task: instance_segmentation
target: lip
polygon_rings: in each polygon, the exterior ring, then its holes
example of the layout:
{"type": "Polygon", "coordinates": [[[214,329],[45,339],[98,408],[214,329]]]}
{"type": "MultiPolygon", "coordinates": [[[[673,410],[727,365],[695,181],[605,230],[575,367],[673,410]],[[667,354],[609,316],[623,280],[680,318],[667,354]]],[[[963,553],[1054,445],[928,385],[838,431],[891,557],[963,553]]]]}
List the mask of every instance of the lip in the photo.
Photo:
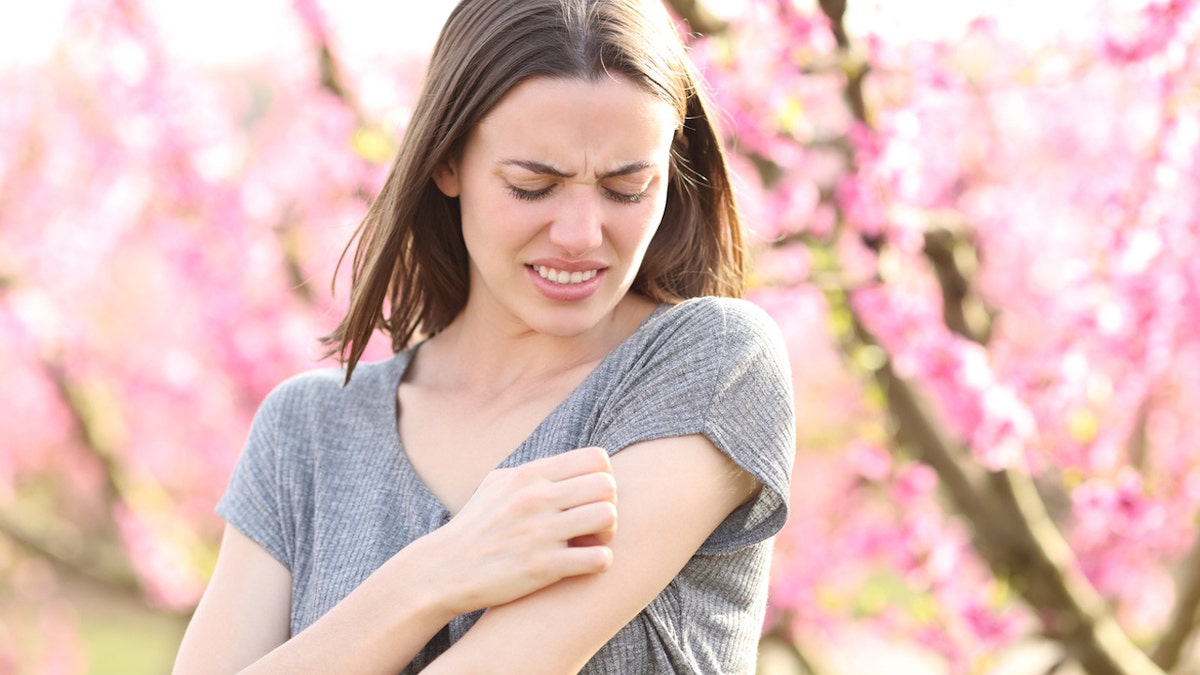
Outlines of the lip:
{"type": "Polygon", "coordinates": [[[577,263],[575,267],[567,266],[560,267],[553,263],[540,261],[526,265],[526,269],[533,285],[544,297],[557,302],[578,302],[586,299],[596,292],[606,276],[606,267],[591,264],[581,267],[577,263]],[[539,265],[572,272],[578,271],[597,270],[596,276],[588,280],[577,284],[558,284],[541,277],[534,266],[539,265]]]}
{"type": "Polygon", "coordinates": [[[609,266],[601,262],[588,260],[576,261],[570,261],[554,258],[540,258],[527,262],[526,265],[535,267],[540,266],[553,268],[561,271],[574,272],[583,272],[591,270],[603,271],[609,266]]]}

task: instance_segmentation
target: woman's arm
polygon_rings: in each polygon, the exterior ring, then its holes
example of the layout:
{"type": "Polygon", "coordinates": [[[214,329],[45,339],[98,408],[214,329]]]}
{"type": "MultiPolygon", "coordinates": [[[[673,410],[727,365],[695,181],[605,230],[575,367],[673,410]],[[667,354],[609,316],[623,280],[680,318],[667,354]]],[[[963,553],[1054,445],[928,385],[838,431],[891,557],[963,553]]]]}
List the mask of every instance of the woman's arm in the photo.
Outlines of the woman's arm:
{"type": "Polygon", "coordinates": [[[256,543],[228,525],[214,573],[183,640],[175,666],[176,673],[357,672],[394,673],[402,669],[440,628],[460,613],[511,601],[569,576],[601,572],[609,567],[616,515],[614,483],[607,455],[600,448],[584,448],[516,467],[491,472],[459,514],[445,526],[403,548],[327,614],[288,641],[292,577],[286,568],[256,543]]]}
{"type": "Polygon", "coordinates": [[[695,435],[643,442],[624,449],[611,460],[618,487],[620,528],[612,541],[613,563],[606,573],[572,577],[510,603],[489,609],[468,633],[423,672],[431,674],[574,673],[669,583],[717,526],[734,509],[755,494],[759,482],[741,470],[703,436],[695,435]]]}
{"type": "Polygon", "coordinates": [[[291,579],[289,571],[262,547],[228,524],[221,542],[219,556],[209,584],[189,624],[175,662],[175,673],[221,673],[236,672],[286,640],[289,630],[291,579]]]}

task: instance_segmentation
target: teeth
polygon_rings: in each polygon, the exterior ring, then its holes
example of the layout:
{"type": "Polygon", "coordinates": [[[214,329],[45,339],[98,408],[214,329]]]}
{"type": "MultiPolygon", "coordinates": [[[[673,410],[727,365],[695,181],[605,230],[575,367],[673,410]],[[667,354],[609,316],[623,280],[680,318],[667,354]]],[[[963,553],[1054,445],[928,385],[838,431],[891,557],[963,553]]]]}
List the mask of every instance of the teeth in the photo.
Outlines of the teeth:
{"type": "Polygon", "coordinates": [[[594,269],[585,271],[580,271],[570,272],[563,270],[559,270],[545,266],[535,266],[534,268],[541,277],[558,284],[578,284],[589,280],[595,277],[598,271],[594,269]]]}

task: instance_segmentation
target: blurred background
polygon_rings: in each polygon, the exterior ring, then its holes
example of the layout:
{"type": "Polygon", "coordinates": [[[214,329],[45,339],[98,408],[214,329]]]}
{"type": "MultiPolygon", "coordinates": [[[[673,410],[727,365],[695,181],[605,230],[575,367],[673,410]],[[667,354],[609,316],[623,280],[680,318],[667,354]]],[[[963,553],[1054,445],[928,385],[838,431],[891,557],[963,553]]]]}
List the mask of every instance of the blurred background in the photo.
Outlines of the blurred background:
{"type": "MultiPolygon", "coordinates": [[[[785,330],[796,379],[798,434],[793,517],[778,539],[760,671],[774,674],[931,673],[1200,673],[1200,543],[1200,66],[1197,0],[958,0],[671,0],[721,110],[753,249],[752,296],[785,330]]],[[[397,145],[448,2],[289,1],[7,0],[0,6],[0,491],[0,673],[159,673],[168,671],[185,623],[210,573],[221,523],[213,512],[262,396],[288,375],[320,365],[315,338],[332,328],[345,301],[346,280],[330,291],[338,256],[377,188],[397,145]]]]}

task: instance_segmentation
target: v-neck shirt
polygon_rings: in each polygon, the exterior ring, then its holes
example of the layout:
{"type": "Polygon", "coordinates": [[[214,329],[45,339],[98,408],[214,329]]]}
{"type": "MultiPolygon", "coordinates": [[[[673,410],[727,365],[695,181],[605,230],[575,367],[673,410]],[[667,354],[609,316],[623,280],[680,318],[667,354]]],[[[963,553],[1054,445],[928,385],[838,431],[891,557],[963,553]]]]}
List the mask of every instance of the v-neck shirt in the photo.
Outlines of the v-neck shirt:
{"type": "MultiPolygon", "coordinates": [[[[790,369],[778,328],[763,311],[745,300],[699,298],[657,308],[636,332],[611,351],[497,467],[510,467],[584,446],[601,446],[611,455],[639,441],[701,433],[764,486],[757,496],[725,519],[668,586],[588,662],[582,673],[751,673],[765,609],[771,538],[787,518],[788,483],[794,450],[794,418],[790,369]]],[[[396,391],[416,348],[410,348],[383,362],[359,365],[346,387],[342,369],[323,369],[295,376],[274,389],[261,406],[218,513],[274,556],[292,572],[291,632],[295,635],[329,610],[400,549],[449,522],[451,514],[424,483],[409,461],[396,429],[396,391]]],[[[459,616],[435,636],[404,672],[416,673],[472,627],[481,611],[459,616]]]]}

